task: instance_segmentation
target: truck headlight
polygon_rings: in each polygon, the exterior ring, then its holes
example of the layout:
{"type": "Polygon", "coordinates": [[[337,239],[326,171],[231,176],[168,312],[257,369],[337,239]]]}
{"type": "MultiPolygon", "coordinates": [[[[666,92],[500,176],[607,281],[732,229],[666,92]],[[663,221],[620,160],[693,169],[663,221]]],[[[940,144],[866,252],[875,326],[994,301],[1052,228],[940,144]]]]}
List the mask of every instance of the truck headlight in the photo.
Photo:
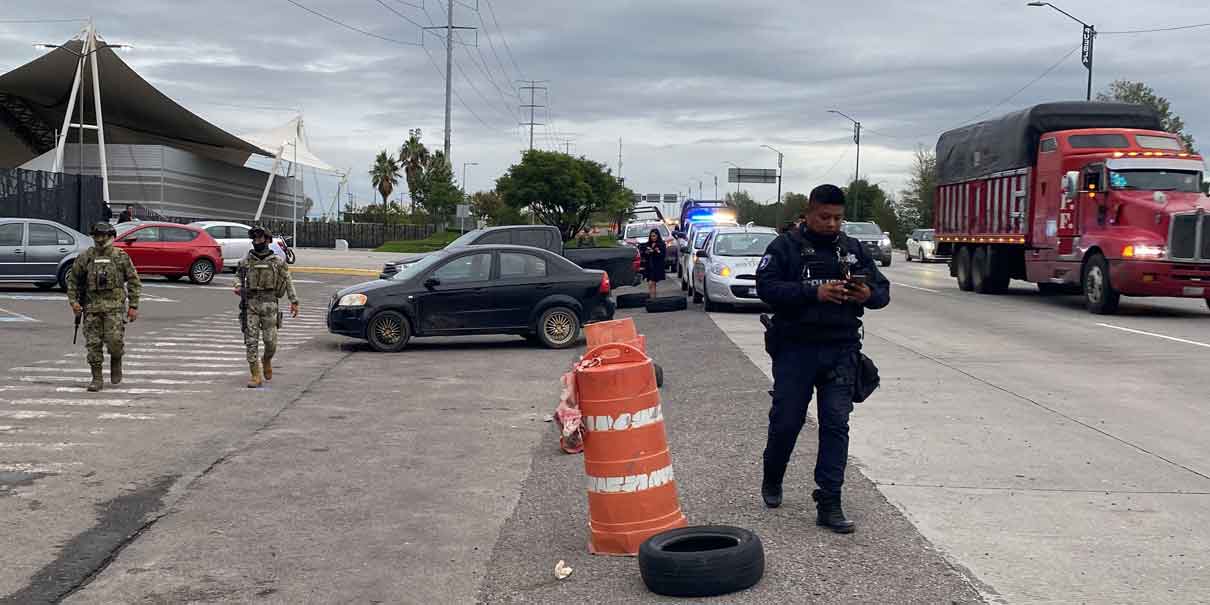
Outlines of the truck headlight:
{"type": "Polygon", "coordinates": [[[890,248],[891,246],[891,241],[889,238],[885,237],[881,239],[879,243],[881,248],[890,248]]]}
{"type": "Polygon", "coordinates": [[[366,295],[358,293],[359,294],[351,294],[343,296],[339,301],[337,306],[342,307],[355,307],[364,306],[367,301],[366,295]]]}
{"type": "Polygon", "coordinates": [[[727,265],[719,263],[715,265],[711,268],[711,272],[722,277],[729,277],[732,273],[731,268],[727,265]]]}
{"type": "Polygon", "coordinates": [[[1158,259],[1166,257],[1166,248],[1162,246],[1158,246],[1142,244],[1137,244],[1133,245],[1128,245],[1123,248],[1122,253],[1122,258],[1151,259],[1158,259]]]}

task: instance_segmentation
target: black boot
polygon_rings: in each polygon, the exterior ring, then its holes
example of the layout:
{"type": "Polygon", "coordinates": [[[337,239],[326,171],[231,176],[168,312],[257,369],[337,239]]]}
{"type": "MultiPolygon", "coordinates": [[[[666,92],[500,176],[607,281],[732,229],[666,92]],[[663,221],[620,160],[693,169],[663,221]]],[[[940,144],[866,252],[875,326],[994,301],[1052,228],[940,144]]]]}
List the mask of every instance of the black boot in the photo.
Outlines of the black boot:
{"type": "Polygon", "coordinates": [[[771,468],[767,463],[764,468],[764,472],[761,489],[762,497],[767,508],[777,508],[782,504],[783,496],[782,482],[785,471],[785,467],[775,468],[771,468]]]}
{"type": "Polygon", "coordinates": [[[813,491],[812,498],[816,501],[818,514],[817,519],[817,525],[826,527],[837,533],[851,533],[855,531],[855,524],[846,518],[841,507],[841,497],[839,493],[829,493],[818,489],[813,491]]]}

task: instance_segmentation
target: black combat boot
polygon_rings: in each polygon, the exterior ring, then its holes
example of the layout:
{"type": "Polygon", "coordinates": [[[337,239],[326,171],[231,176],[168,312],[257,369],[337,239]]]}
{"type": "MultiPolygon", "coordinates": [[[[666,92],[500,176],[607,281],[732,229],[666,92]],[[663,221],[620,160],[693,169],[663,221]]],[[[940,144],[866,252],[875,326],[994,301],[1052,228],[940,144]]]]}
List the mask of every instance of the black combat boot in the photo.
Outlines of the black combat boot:
{"type": "Polygon", "coordinates": [[[120,384],[123,378],[122,357],[120,356],[111,356],[111,383],[115,385],[120,384]]]}
{"type": "Polygon", "coordinates": [[[785,471],[785,467],[772,467],[766,463],[764,467],[764,471],[761,489],[762,497],[767,508],[777,508],[782,504],[783,498],[783,494],[782,483],[785,471]]]}
{"type": "Polygon", "coordinates": [[[812,498],[816,501],[818,514],[817,519],[817,525],[825,527],[837,533],[851,533],[855,531],[855,524],[846,518],[841,507],[841,497],[839,493],[829,493],[818,489],[813,491],[812,498]]]}
{"type": "Polygon", "coordinates": [[[87,387],[87,392],[98,392],[102,391],[104,382],[103,375],[103,369],[101,364],[99,363],[90,366],[91,372],[91,381],[87,387]]]}

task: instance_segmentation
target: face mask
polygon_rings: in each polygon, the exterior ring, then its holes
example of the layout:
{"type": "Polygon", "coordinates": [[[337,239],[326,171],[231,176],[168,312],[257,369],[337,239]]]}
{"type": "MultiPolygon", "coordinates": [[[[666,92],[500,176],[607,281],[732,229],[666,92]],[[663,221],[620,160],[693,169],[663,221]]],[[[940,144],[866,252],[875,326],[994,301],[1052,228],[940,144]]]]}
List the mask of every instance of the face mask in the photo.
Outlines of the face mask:
{"type": "Polygon", "coordinates": [[[93,238],[95,246],[102,249],[107,247],[113,242],[113,238],[109,236],[94,236],[93,238]]]}
{"type": "Polygon", "coordinates": [[[254,243],[253,246],[254,251],[261,253],[265,252],[268,248],[268,243],[254,243]]]}

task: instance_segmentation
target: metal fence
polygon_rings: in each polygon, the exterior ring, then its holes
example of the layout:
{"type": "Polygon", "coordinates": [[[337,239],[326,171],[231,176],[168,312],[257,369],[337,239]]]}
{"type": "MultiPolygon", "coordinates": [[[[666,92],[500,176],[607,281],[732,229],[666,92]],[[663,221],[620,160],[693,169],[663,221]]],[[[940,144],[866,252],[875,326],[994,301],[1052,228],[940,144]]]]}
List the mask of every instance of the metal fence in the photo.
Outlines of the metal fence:
{"type": "MultiPolygon", "coordinates": [[[[385,225],[370,223],[298,221],[297,226],[297,240],[292,245],[299,247],[333,248],[337,239],[346,240],[350,248],[376,248],[388,241],[425,239],[437,231],[437,227],[433,225],[385,225]]],[[[183,224],[211,219],[204,217],[163,216],[148,209],[136,206],[133,211],[138,220],[174,222],[183,224]]],[[[291,236],[294,232],[294,226],[291,221],[279,220],[263,220],[258,223],[277,236],[291,236]]]]}
{"type": "Polygon", "coordinates": [[[0,217],[35,218],[54,221],[86,233],[90,230],[92,224],[108,219],[107,208],[103,200],[102,181],[101,177],[27,170],[16,168],[8,169],[0,168],[0,217]]]}

